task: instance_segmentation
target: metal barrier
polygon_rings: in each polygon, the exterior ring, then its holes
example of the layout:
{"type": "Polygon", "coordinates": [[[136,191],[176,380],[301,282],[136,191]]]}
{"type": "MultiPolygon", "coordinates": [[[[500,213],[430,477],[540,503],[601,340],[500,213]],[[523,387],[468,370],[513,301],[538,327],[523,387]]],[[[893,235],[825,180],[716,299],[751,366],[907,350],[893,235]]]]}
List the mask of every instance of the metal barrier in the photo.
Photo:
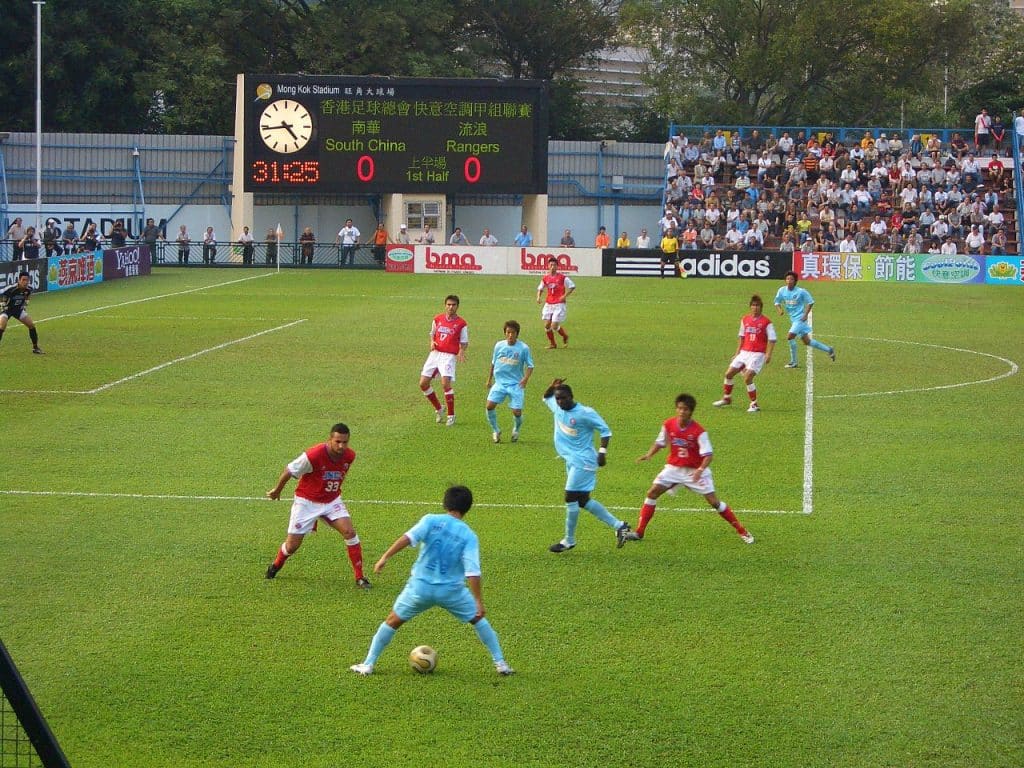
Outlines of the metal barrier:
{"type": "Polygon", "coordinates": [[[215,266],[264,267],[268,266],[295,267],[360,269],[383,269],[383,261],[375,258],[370,244],[359,244],[353,248],[351,256],[340,246],[330,243],[304,243],[293,241],[272,242],[256,241],[250,244],[252,251],[247,251],[246,244],[238,242],[219,242],[210,247],[199,241],[192,241],[186,249],[182,249],[176,241],[158,240],[154,247],[154,266],[215,266]]]}

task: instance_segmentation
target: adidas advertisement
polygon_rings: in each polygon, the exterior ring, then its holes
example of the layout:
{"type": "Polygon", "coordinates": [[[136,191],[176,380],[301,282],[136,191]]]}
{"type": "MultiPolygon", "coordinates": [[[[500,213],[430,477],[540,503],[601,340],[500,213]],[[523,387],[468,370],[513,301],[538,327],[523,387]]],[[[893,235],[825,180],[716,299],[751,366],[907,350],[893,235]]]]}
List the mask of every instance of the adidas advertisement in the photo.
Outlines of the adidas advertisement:
{"type": "MultiPolygon", "coordinates": [[[[792,254],[773,251],[747,251],[729,252],[707,251],[680,251],[680,266],[691,277],[783,279],[786,272],[792,268],[792,254]]],[[[653,249],[606,249],[603,254],[602,276],[615,276],[659,277],[661,273],[661,252],[653,249]]],[[[666,275],[671,271],[666,266],[666,275]]]]}

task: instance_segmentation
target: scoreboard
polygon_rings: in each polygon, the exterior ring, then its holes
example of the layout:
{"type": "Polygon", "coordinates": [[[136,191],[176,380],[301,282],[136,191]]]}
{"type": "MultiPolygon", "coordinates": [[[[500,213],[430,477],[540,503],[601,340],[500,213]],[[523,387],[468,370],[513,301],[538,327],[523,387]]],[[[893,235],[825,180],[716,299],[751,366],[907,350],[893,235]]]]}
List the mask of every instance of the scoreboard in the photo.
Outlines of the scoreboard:
{"type": "Polygon", "coordinates": [[[246,75],[244,81],[244,160],[246,192],[337,193],[494,193],[545,194],[547,190],[547,91],[544,82],[517,80],[435,79],[286,75],[246,75]]]}

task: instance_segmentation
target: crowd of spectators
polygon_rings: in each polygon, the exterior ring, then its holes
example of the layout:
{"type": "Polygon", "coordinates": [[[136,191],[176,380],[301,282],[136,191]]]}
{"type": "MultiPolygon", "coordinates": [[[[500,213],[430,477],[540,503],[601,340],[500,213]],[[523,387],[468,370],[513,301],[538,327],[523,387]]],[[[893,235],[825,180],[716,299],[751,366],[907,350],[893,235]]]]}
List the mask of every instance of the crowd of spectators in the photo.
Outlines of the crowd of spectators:
{"type": "Polygon", "coordinates": [[[745,133],[716,130],[694,140],[680,134],[669,139],[664,150],[666,169],[665,210],[659,224],[663,235],[673,229],[683,249],[758,250],[769,248],[805,251],[1006,254],[1008,235],[1006,211],[1013,207],[1012,159],[1003,156],[1004,131],[975,132],[972,143],[956,132],[945,143],[937,136],[866,132],[855,140],[838,141],[831,133],[766,132],[755,129],[745,133]]]}

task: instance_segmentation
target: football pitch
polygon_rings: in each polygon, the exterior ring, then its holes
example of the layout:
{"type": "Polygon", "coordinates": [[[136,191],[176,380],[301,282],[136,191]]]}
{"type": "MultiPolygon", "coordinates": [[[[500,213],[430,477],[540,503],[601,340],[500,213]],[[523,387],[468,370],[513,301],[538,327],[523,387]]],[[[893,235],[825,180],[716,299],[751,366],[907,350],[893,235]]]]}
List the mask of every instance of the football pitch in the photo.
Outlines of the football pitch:
{"type": "MultiPolygon", "coordinates": [[[[758,379],[761,413],[748,414],[741,380],[729,409],[714,409],[749,298],[757,291],[783,337],[789,325],[771,306],[778,282],[578,278],[566,323],[570,347],[546,351],[534,278],[223,270],[158,270],[152,276],[35,296],[30,306],[46,356],[33,356],[25,328],[12,320],[0,344],[0,393],[6,449],[0,480],[0,634],[75,768],[109,766],[600,766],[1021,766],[1024,762],[1021,431],[1024,291],[987,286],[804,284],[816,298],[815,334],[839,352],[835,364],[820,352],[788,371],[785,340],[758,379]],[[682,391],[697,397],[695,417],[711,434],[716,491],[758,540],[750,547],[692,492],[662,497],[645,539],[616,550],[613,531],[583,512],[575,550],[557,555],[547,551],[563,534],[565,469],[552,447],[552,418],[539,398],[553,377],[566,378],[579,402],[597,408],[614,432],[594,497],[631,525],[665,454],[637,465],[682,391]],[[471,629],[435,610],[402,627],[367,679],[351,673],[405,581],[416,551],[403,551],[376,577],[371,564],[454,483],[468,484],[477,501],[466,520],[480,535],[487,614],[517,675],[500,678],[471,629]],[[343,487],[374,589],[356,589],[341,536],[322,525],[272,582],[263,575],[284,537],[293,481],[277,503],[264,498],[287,462],[322,439],[338,420],[348,424],[357,459],[343,487]],[[494,444],[483,411],[491,352],[506,319],[518,319],[536,360],[519,443],[494,444]],[[417,386],[431,323],[448,293],[459,294],[472,341],[456,382],[457,424],[441,427],[417,386]],[[440,652],[435,674],[415,676],[405,657],[419,643],[440,652]]],[[[512,430],[508,406],[498,406],[505,436],[512,430]]]]}

